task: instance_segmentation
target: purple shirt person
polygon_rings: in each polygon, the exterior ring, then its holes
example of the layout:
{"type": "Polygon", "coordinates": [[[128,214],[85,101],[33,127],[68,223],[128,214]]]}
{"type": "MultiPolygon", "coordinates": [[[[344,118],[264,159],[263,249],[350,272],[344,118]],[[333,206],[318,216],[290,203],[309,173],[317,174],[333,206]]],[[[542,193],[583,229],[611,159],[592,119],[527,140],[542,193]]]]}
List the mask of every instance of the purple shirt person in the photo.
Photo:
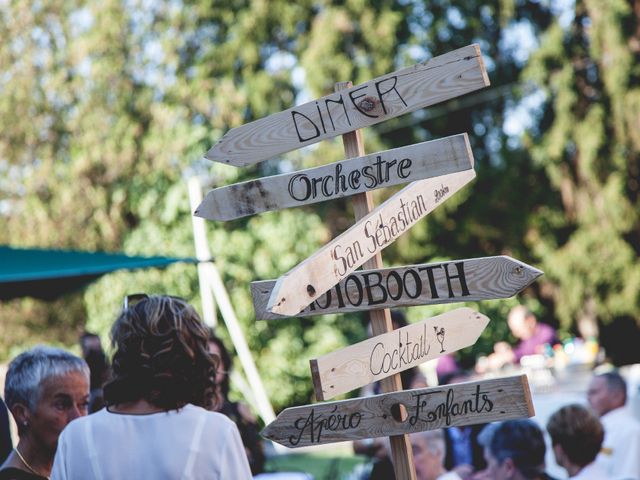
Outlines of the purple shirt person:
{"type": "Polygon", "coordinates": [[[531,336],[523,339],[512,349],[515,356],[515,360],[518,361],[524,356],[542,353],[542,347],[546,344],[552,345],[557,342],[556,334],[554,329],[550,325],[542,323],[537,323],[531,336]]]}
{"type": "Polygon", "coordinates": [[[533,313],[523,306],[516,306],[510,312],[508,318],[508,324],[514,336],[521,341],[513,348],[514,360],[519,361],[522,356],[542,353],[545,344],[553,345],[556,341],[556,334],[554,329],[547,324],[539,323],[533,313]]]}
{"type": "Polygon", "coordinates": [[[538,322],[534,314],[525,307],[520,305],[515,307],[509,312],[508,319],[508,325],[513,335],[521,341],[513,348],[504,342],[498,342],[494,347],[494,353],[489,356],[489,368],[494,369],[499,368],[506,364],[519,362],[523,356],[542,353],[545,344],[552,345],[557,342],[555,330],[549,325],[538,322]]]}

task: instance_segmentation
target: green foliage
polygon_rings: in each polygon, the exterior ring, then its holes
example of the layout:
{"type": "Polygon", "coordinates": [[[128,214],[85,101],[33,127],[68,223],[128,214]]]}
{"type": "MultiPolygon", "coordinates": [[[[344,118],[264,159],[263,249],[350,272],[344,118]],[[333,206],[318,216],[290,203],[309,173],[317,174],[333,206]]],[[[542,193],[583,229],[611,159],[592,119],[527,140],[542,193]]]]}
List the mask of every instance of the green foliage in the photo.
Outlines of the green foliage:
{"type": "MultiPolygon", "coordinates": [[[[97,2],[50,0],[46,2],[4,2],[0,7],[0,93],[0,242],[25,246],[46,246],[182,256],[194,255],[186,178],[194,173],[207,178],[208,188],[334,161],[344,156],[338,139],[242,169],[198,160],[229,129],[333,90],[335,81],[359,82],[475,42],[481,45],[492,83],[490,89],[366,129],[365,142],[369,152],[463,132],[470,133],[478,179],[383,252],[387,266],[506,253],[544,269],[548,275],[521,298],[548,320],[561,319],[567,330],[583,315],[605,320],[627,314],[637,316],[640,288],[638,215],[640,104],[637,20],[627,2],[578,1],[575,20],[567,30],[555,22],[546,2],[498,0],[492,2],[436,0],[432,2],[404,1],[259,0],[154,2],[111,0],[97,2]],[[523,138],[509,137],[502,132],[509,115],[531,88],[519,77],[526,62],[517,42],[509,42],[507,33],[524,26],[535,35],[545,32],[527,68],[526,79],[546,94],[546,103],[523,138]]],[[[364,316],[352,314],[256,323],[249,292],[250,281],[277,278],[354,222],[347,200],[340,200],[305,208],[276,212],[224,223],[208,222],[210,247],[275,408],[310,401],[311,389],[308,360],[366,337],[364,316]]],[[[175,265],[165,270],[120,272],[106,276],[83,292],[46,306],[29,299],[0,306],[0,357],[6,358],[18,348],[39,341],[73,344],[84,325],[106,336],[125,294],[134,292],[171,293],[200,305],[196,268],[191,265],[175,265]]],[[[494,320],[477,345],[462,354],[469,362],[508,335],[503,318],[516,299],[475,305],[494,320]]],[[[441,309],[413,308],[407,312],[416,321],[441,309]]],[[[374,195],[378,203],[392,193],[380,190],[374,195]]]]}
{"type": "Polygon", "coordinates": [[[547,31],[525,74],[546,91],[548,99],[538,132],[531,137],[532,156],[545,170],[560,201],[547,204],[533,220],[528,242],[554,287],[555,313],[565,326],[583,323],[607,322],[626,315],[637,318],[640,268],[635,260],[640,250],[640,223],[638,198],[639,150],[635,138],[637,120],[630,114],[638,97],[638,48],[628,48],[638,42],[637,18],[628,2],[577,1],[575,18],[567,30],[555,24],[547,31]]]}

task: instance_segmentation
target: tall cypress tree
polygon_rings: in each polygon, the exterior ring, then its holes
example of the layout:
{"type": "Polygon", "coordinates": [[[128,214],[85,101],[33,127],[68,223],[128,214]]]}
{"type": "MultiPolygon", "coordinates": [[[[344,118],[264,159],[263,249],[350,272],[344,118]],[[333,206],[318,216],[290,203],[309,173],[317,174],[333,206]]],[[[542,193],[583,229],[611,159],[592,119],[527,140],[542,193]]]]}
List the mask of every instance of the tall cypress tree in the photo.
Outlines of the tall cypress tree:
{"type": "Polygon", "coordinates": [[[599,324],[628,319],[640,320],[640,264],[637,259],[640,252],[640,61],[640,2],[619,0],[578,0],[575,7],[575,15],[570,25],[563,27],[557,22],[548,29],[525,74],[545,92],[547,100],[535,128],[530,131],[526,140],[536,164],[543,166],[552,186],[548,199],[558,199],[541,206],[528,231],[528,244],[538,257],[553,287],[548,291],[554,302],[556,315],[568,326],[575,322],[585,336],[596,335],[599,324]]]}

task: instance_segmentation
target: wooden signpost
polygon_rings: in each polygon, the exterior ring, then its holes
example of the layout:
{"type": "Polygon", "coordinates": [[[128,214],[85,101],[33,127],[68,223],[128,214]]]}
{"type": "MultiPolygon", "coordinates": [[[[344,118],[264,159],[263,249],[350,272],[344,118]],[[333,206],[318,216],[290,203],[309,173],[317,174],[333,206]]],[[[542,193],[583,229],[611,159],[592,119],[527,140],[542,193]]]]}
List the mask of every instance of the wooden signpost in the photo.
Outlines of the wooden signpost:
{"type": "MultiPolygon", "coordinates": [[[[408,435],[401,434],[388,436],[390,453],[396,477],[405,480],[416,480],[416,475],[411,445],[408,435]]],[[[369,311],[369,319],[372,336],[376,336],[393,330],[389,309],[369,311]]],[[[352,206],[356,222],[360,221],[373,211],[374,205],[371,192],[363,192],[352,197],[352,206]]],[[[354,132],[347,133],[342,136],[344,149],[346,157],[364,156],[365,152],[361,129],[354,132]]],[[[381,392],[386,393],[402,390],[402,381],[399,374],[394,374],[380,380],[381,392]]],[[[364,268],[373,269],[382,268],[382,257],[379,251],[364,263],[364,268]]],[[[352,82],[342,82],[333,86],[336,92],[350,88],[352,82]]],[[[406,408],[400,407],[398,415],[403,421],[406,417],[406,408]]]]}
{"type": "Polygon", "coordinates": [[[482,58],[479,46],[474,44],[445,54],[407,68],[382,76],[364,83],[266,117],[231,130],[224,135],[205,155],[208,159],[237,166],[247,166],[286,152],[390,119],[488,86],[489,82],[482,58]]]}
{"type": "MultiPolygon", "coordinates": [[[[296,316],[301,317],[334,313],[342,313],[394,307],[402,307],[507,298],[512,297],[530,284],[544,272],[507,256],[497,256],[390,268],[375,270],[359,270],[352,273],[318,298],[296,316]]],[[[256,318],[264,320],[284,319],[288,317],[272,313],[266,307],[277,280],[251,282],[251,288],[256,318]]]]}
{"type": "Polygon", "coordinates": [[[460,308],[390,332],[382,334],[310,361],[311,370],[315,393],[318,400],[326,400],[439,357],[447,353],[451,353],[474,344],[489,322],[487,317],[469,308],[460,308]]]}
{"type": "Polygon", "coordinates": [[[277,280],[268,303],[267,309],[274,313],[285,315],[296,315],[311,303],[370,258],[392,243],[418,221],[447,200],[475,177],[475,171],[471,169],[411,183],[361,219],[356,224],[288,272],[277,280]]]}
{"type": "Polygon", "coordinates": [[[388,435],[396,479],[416,480],[408,433],[450,426],[459,426],[533,416],[533,409],[526,376],[512,377],[423,389],[403,391],[399,372],[441,355],[473,344],[489,321],[486,317],[468,308],[457,309],[393,332],[388,307],[447,303],[513,296],[543,272],[508,257],[491,257],[382,269],[381,251],[474,178],[473,157],[466,134],[366,155],[360,129],[490,85],[478,45],[471,45],[353,87],[350,83],[337,84],[334,93],[228,131],[205,155],[209,159],[237,166],[246,166],[322,140],[342,135],[347,160],[308,170],[254,180],[212,190],[194,213],[208,219],[228,220],[267,211],[351,196],[356,224],[275,281],[253,282],[252,291],[257,318],[272,319],[285,316],[368,310],[373,338],[310,361],[316,397],[323,400],[379,380],[383,395],[285,409],[263,432],[264,436],[289,448],[388,435]],[[375,209],[370,190],[405,183],[409,184],[375,209]]]}
{"type": "Polygon", "coordinates": [[[285,409],[261,432],[264,437],[291,448],[392,435],[397,435],[454,426],[462,426],[534,416],[534,411],[526,375],[517,376],[383,394],[369,397],[310,405],[285,409]],[[408,415],[404,420],[399,416],[400,404],[406,408],[408,415]]]}
{"type": "Polygon", "coordinates": [[[474,165],[467,134],[460,134],[444,138],[380,152],[302,171],[262,178],[218,188],[209,192],[195,212],[196,216],[214,220],[230,220],[266,211],[305,205],[342,197],[376,189],[471,169],[474,165]]]}

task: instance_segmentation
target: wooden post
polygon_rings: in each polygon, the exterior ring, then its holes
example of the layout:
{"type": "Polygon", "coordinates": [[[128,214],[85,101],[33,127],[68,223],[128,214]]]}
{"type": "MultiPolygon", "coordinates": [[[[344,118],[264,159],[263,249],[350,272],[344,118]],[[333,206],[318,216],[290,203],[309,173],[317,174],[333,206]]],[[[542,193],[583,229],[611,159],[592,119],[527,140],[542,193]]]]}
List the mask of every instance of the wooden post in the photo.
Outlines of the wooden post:
{"type": "MultiPolygon", "coordinates": [[[[389,436],[391,448],[391,455],[397,480],[416,480],[415,468],[413,462],[413,456],[409,436],[405,434],[389,436]]],[[[342,135],[343,142],[346,159],[365,155],[362,133],[360,129],[342,135]]],[[[369,316],[373,336],[393,331],[389,309],[371,310],[369,316]]],[[[373,201],[371,192],[364,192],[352,196],[352,204],[356,222],[365,216],[373,210],[373,201]]],[[[380,381],[383,394],[403,390],[400,374],[395,374],[380,381]]],[[[383,267],[381,253],[379,252],[362,266],[366,269],[378,269],[383,267]]],[[[335,92],[352,87],[352,82],[337,82],[334,88],[335,92]]],[[[401,414],[406,418],[406,411],[401,414]]]]}

